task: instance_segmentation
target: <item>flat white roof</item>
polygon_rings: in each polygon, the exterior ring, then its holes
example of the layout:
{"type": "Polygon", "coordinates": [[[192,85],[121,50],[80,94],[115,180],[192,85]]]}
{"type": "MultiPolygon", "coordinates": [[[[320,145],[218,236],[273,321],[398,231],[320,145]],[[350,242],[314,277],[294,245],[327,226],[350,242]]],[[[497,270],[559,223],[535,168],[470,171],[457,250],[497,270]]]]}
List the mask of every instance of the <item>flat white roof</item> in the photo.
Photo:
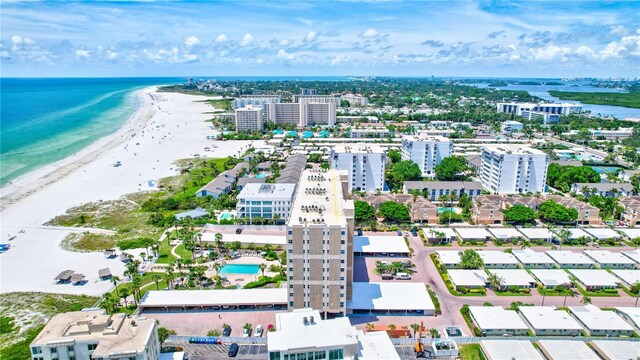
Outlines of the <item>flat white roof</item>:
{"type": "Polygon", "coordinates": [[[492,228],[491,227],[487,230],[495,237],[499,239],[508,239],[522,237],[522,233],[521,233],[517,230],[514,228],[502,228],[500,227],[492,228]]]}
{"type": "Polygon", "coordinates": [[[501,307],[495,306],[470,306],[469,309],[473,317],[481,330],[502,329],[510,330],[513,329],[523,329],[528,330],[527,326],[522,319],[518,316],[516,311],[510,310],[506,310],[501,307]]]}
{"type": "Polygon", "coordinates": [[[584,230],[588,233],[592,235],[594,237],[598,239],[608,239],[613,238],[617,239],[621,237],[621,235],[615,231],[611,229],[607,228],[585,228],[584,230]]]}
{"type": "Polygon", "coordinates": [[[449,277],[454,285],[459,286],[478,286],[485,287],[488,275],[482,270],[451,269],[447,271],[449,277]]]}
{"type": "Polygon", "coordinates": [[[345,317],[328,320],[322,320],[318,310],[306,309],[297,309],[290,312],[276,314],[276,327],[277,331],[269,333],[268,338],[268,351],[284,351],[314,347],[333,347],[338,346],[353,345],[357,343],[356,330],[351,325],[349,320],[345,317]],[[311,323],[311,317],[315,319],[311,323]],[[304,320],[306,318],[306,325],[304,320]]]}
{"type": "Polygon", "coordinates": [[[572,283],[571,282],[568,272],[567,274],[564,270],[556,269],[530,269],[531,273],[545,286],[555,286],[568,284],[572,283]]]}
{"type": "Polygon", "coordinates": [[[555,261],[559,264],[588,264],[595,265],[594,261],[583,254],[579,252],[574,252],[567,250],[547,250],[546,253],[548,255],[555,261]]]}
{"type": "Polygon", "coordinates": [[[146,307],[202,306],[225,305],[248,305],[287,304],[287,288],[267,288],[265,289],[204,290],[178,290],[148,291],[139,302],[139,306],[146,307]]]}
{"type": "Polygon", "coordinates": [[[525,154],[534,155],[545,155],[545,153],[540,150],[531,147],[526,145],[516,144],[487,144],[482,147],[488,151],[493,152],[504,155],[527,155],[525,154]]]}
{"type": "Polygon", "coordinates": [[[430,230],[432,230],[435,232],[440,232],[444,234],[447,238],[457,237],[457,235],[453,228],[443,227],[438,228],[436,227],[426,227],[421,229],[426,237],[430,237],[430,230]]]}
{"type": "MultiPolygon", "coordinates": [[[[582,237],[589,238],[593,238],[593,236],[592,236],[580,228],[564,228],[564,230],[568,230],[571,234],[570,233],[569,239],[570,239],[574,240],[582,237]]],[[[555,234],[557,234],[563,229],[557,229],[555,234]]]]}
{"type": "Polygon", "coordinates": [[[624,269],[614,269],[616,270],[611,270],[611,271],[614,275],[622,280],[626,283],[630,285],[640,282],[640,270],[624,269]]]}
{"type": "Polygon", "coordinates": [[[601,360],[599,356],[593,351],[582,341],[560,340],[538,340],[539,349],[543,349],[546,354],[551,357],[551,360],[601,360]]]}
{"type": "Polygon", "coordinates": [[[405,242],[404,238],[399,236],[354,236],[354,252],[377,253],[409,253],[409,249],[405,242]]]}
{"type": "MultiPolygon", "coordinates": [[[[252,243],[257,244],[265,244],[282,245],[286,245],[286,235],[249,234],[243,234],[223,234],[222,243],[231,243],[237,241],[246,244],[252,243]]],[[[202,233],[202,241],[209,242],[215,242],[215,231],[206,231],[202,233]]]]}
{"type": "Polygon", "coordinates": [[[621,313],[623,317],[625,317],[630,321],[633,323],[636,328],[640,329],[640,308],[636,307],[616,307],[615,310],[619,313],[621,313]]]}
{"type": "Polygon", "coordinates": [[[472,239],[481,239],[483,240],[489,236],[490,239],[491,235],[486,229],[480,227],[474,228],[458,228],[458,227],[454,229],[463,240],[472,239]]]}
{"type": "Polygon", "coordinates": [[[592,340],[590,343],[597,351],[602,353],[609,360],[630,360],[629,354],[640,354],[640,342],[624,341],[616,341],[596,340],[592,340]]]}
{"type": "Polygon", "coordinates": [[[549,239],[553,237],[553,233],[552,233],[546,228],[540,227],[524,228],[522,227],[518,229],[523,234],[529,239],[549,239]]]}
{"type": "Polygon", "coordinates": [[[371,283],[367,282],[353,282],[353,296],[352,300],[348,302],[347,307],[351,309],[364,310],[435,310],[433,303],[426,289],[424,283],[404,282],[371,283]]]}
{"type": "Polygon", "coordinates": [[[442,264],[460,264],[461,260],[460,258],[460,254],[458,250],[437,250],[436,253],[440,259],[442,264]]]}
{"type": "Polygon", "coordinates": [[[547,255],[543,252],[537,252],[531,249],[527,248],[528,249],[516,250],[518,249],[512,250],[512,254],[523,264],[554,264],[555,262],[547,255]]]}
{"type": "Polygon", "coordinates": [[[616,228],[615,230],[622,233],[628,237],[632,239],[640,237],[640,228],[616,228]]]}
{"type": "Polygon", "coordinates": [[[601,269],[569,269],[568,271],[577,278],[582,283],[587,286],[611,286],[616,287],[619,280],[605,270],[601,269]]]}
{"type": "Polygon", "coordinates": [[[514,255],[507,253],[499,251],[493,250],[481,250],[477,252],[480,256],[485,264],[518,264],[518,262],[514,255]]]}
{"type": "Polygon", "coordinates": [[[620,253],[616,252],[612,252],[608,250],[584,250],[585,254],[600,264],[636,264],[633,260],[620,253]]]}
{"type": "Polygon", "coordinates": [[[521,269],[488,269],[489,273],[494,274],[501,278],[501,284],[505,286],[526,286],[530,284],[535,282],[534,278],[525,270],[521,269]]]}
{"type": "Polygon", "coordinates": [[[361,346],[358,358],[360,360],[378,360],[376,359],[401,360],[386,331],[377,331],[369,332],[357,331],[357,337],[361,346]]]}
{"type": "Polygon", "coordinates": [[[296,184],[284,183],[248,183],[241,190],[237,197],[239,199],[244,199],[250,201],[291,201],[295,192],[296,184]]]}
{"type": "Polygon", "coordinates": [[[530,341],[524,340],[481,340],[480,345],[485,355],[487,356],[488,360],[545,360],[542,356],[535,348],[530,341]]]}
{"type": "Polygon", "coordinates": [[[557,310],[551,306],[520,306],[519,311],[528,323],[536,330],[556,329],[579,330],[583,330],[582,326],[565,310],[557,310]]]}
{"type": "Polygon", "coordinates": [[[636,262],[636,263],[640,263],[640,249],[636,249],[632,251],[622,251],[622,254],[630,258],[636,262]]]}
{"type": "Polygon", "coordinates": [[[590,330],[632,330],[634,329],[613,311],[604,311],[593,305],[589,304],[584,306],[569,306],[568,308],[575,317],[590,330]]]}

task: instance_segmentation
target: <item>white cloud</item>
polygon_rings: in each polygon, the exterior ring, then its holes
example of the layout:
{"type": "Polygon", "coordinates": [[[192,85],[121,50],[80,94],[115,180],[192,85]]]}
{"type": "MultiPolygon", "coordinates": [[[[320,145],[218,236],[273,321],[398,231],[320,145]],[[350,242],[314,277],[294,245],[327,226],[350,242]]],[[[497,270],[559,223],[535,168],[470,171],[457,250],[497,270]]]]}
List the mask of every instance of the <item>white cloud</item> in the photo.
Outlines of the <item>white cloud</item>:
{"type": "Polygon", "coordinates": [[[239,44],[242,46],[247,46],[251,44],[254,40],[254,38],[250,33],[246,33],[242,39],[241,43],[239,44]]]}
{"type": "Polygon", "coordinates": [[[585,45],[581,45],[581,46],[574,50],[574,53],[581,57],[589,59],[596,57],[595,53],[590,47],[585,45]]]}
{"type": "Polygon", "coordinates": [[[374,38],[380,35],[380,33],[376,30],[372,28],[370,28],[360,35],[364,38],[374,38]]]}
{"type": "Polygon", "coordinates": [[[559,47],[555,45],[550,45],[543,48],[532,49],[535,60],[549,61],[554,60],[558,60],[565,61],[565,54],[571,49],[564,47],[559,47]]]}
{"type": "Polygon", "coordinates": [[[226,34],[222,33],[220,34],[219,34],[215,40],[216,43],[225,43],[229,41],[228,36],[226,34]]]}
{"type": "Polygon", "coordinates": [[[330,61],[331,66],[339,65],[350,60],[350,56],[344,55],[337,55],[330,61]]]}
{"type": "Polygon", "coordinates": [[[295,55],[293,54],[287,53],[284,49],[280,49],[277,54],[278,58],[290,60],[294,59],[295,55]]]}
{"type": "Polygon", "coordinates": [[[111,60],[116,59],[118,57],[118,53],[114,51],[110,50],[107,50],[107,58],[111,60]]]}
{"type": "Polygon", "coordinates": [[[91,52],[87,50],[81,49],[79,49],[75,51],[75,55],[77,59],[87,60],[91,58],[91,52]]]}
{"type": "Polygon", "coordinates": [[[612,58],[617,58],[621,57],[621,53],[627,51],[626,47],[623,45],[615,41],[612,41],[603,48],[600,52],[600,54],[601,58],[605,59],[612,58]]]}
{"type": "Polygon", "coordinates": [[[187,48],[191,48],[197,46],[201,44],[200,40],[195,36],[191,35],[192,36],[187,37],[185,41],[185,45],[187,48]]]}
{"type": "Polygon", "coordinates": [[[314,31],[311,31],[305,36],[304,41],[307,42],[312,42],[316,40],[318,36],[318,33],[314,31]]]}

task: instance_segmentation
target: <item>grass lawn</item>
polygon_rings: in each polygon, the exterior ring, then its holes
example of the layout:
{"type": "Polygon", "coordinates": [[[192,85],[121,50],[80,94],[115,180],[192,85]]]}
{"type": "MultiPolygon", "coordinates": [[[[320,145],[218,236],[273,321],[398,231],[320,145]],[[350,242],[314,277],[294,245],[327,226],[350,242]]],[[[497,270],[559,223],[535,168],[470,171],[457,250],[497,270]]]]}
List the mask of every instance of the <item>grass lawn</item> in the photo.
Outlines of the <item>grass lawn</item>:
{"type": "Polygon", "coordinates": [[[485,360],[485,357],[483,355],[479,344],[465,344],[459,346],[459,355],[462,360],[485,360]]]}
{"type": "Polygon", "coordinates": [[[563,292],[559,292],[553,289],[542,289],[538,288],[537,290],[540,295],[551,296],[570,296],[563,292]]]}
{"type": "Polygon", "coordinates": [[[601,290],[597,291],[588,291],[581,287],[580,285],[576,284],[576,287],[581,294],[585,296],[592,297],[618,297],[620,296],[617,291],[615,293],[605,292],[601,290]]]}
{"type": "Polygon", "coordinates": [[[184,260],[191,259],[192,255],[192,252],[186,249],[184,245],[185,244],[180,244],[180,245],[176,247],[175,252],[178,255],[184,260]]]}
{"type": "Polygon", "coordinates": [[[640,293],[636,294],[634,294],[626,287],[621,285],[621,287],[625,293],[626,293],[630,296],[635,297],[640,297],[640,293]]]}
{"type": "Polygon", "coordinates": [[[517,292],[506,291],[502,292],[497,292],[496,290],[495,294],[498,296],[531,296],[531,293],[517,292]]]}

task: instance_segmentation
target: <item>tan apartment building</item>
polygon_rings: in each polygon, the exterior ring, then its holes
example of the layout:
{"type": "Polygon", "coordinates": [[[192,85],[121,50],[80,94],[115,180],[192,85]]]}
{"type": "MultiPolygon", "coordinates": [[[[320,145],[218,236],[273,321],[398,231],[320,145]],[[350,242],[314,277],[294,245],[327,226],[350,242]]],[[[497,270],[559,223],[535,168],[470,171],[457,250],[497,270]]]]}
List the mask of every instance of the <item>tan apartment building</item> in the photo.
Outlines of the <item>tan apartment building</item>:
{"type": "Polygon", "coordinates": [[[500,195],[482,195],[475,198],[474,199],[471,211],[472,215],[472,220],[474,224],[500,224],[504,222],[504,215],[502,212],[502,207],[503,197],[500,195]]]}
{"type": "Polygon", "coordinates": [[[400,203],[408,207],[412,222],[435,224],[439,223],[438,207],[422,196],[416,196],[409,194],[383,194],[381,195],[369,194],[365,196],[353,196],[354,200],[364,201],[372,205],[377,210],[382,203],[390,201],[393,202],[400,203]]]}
{"type": "Polygon", "coordinates": [[[640,196],[628,196],[626,197],[621,197],[619,200],[619,205],[623,207],[621,219],[629,224],[629,226],[637,226],[640,222],[640,196]]]}
{"type": "Polygon", "coordinates": [[[289,310],[307,308],[318,310],[325,316],[329,313],[347,315],[346,304],[352,298],[353,264],[354,202],[347,199],[348,189],[348,175],[346,171],[332,170],[308,170],[302,173],[287,227],[287,252],[288,300],[289,310]]]}
{"type": "Polygon", "coordinates": [[[587,203],[583,202],[571,197],[565,197],[558,195],[546,195],[543,197],[543,201],[552,200],[557,203],[561,204],[566,207],[570,208],[574,208],[578,213],[578,217],[577,222],[581,225],[599,225],[603,223],[601,218],[599,214],[600,213],[600,209],[587,203]]]}

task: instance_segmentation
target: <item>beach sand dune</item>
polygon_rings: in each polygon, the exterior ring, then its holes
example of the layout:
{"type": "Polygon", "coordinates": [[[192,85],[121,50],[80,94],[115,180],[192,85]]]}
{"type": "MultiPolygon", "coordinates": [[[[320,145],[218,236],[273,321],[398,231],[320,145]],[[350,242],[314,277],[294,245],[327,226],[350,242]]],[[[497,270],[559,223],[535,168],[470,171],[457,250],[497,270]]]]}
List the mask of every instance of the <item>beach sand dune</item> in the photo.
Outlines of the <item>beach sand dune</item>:
{"type": "Polygon", "coordinates": [[[202,97],[170,93],[157,93],[154,88],[148,88],[139,92],[141,107],[122,128],[112,135],[102,139],[70,157],[21,177],[1,189],[0,243],[9,243],[13,248],[0,256],[0,292],[27,291],[38,291],[77,294],[101,295],[112,287],[109,281],[98,281],[98,270],[108,266],[115,275],[122,275],[125,266],[117,259],[105,259],[101,253],[78,253],[61,249],[60,243],[70,231],[63,228],[49,228],[41,225],[72,207],[94,201],[116,199],[125,194],[139,191],[156,189],[149,181],[177,174],[173,161],[198,154],[210,157],[223,157],[234,155],[250,146],[251,141],[236,141],[216,142],[206,139],[207,135],[217,134],[206,120],[211,116],[204,113],[211,110],[202,97]],[[87,276],[87,282],[84,286],[55,285],[52,279],[62,271],[68,269],[81,273],[87,276]],[[213,151],[204,153],[203,149],[214,142],[217,146],[213,151]],[[118,161],[123,164],[118,167],[112,166],[118,161]]]}

